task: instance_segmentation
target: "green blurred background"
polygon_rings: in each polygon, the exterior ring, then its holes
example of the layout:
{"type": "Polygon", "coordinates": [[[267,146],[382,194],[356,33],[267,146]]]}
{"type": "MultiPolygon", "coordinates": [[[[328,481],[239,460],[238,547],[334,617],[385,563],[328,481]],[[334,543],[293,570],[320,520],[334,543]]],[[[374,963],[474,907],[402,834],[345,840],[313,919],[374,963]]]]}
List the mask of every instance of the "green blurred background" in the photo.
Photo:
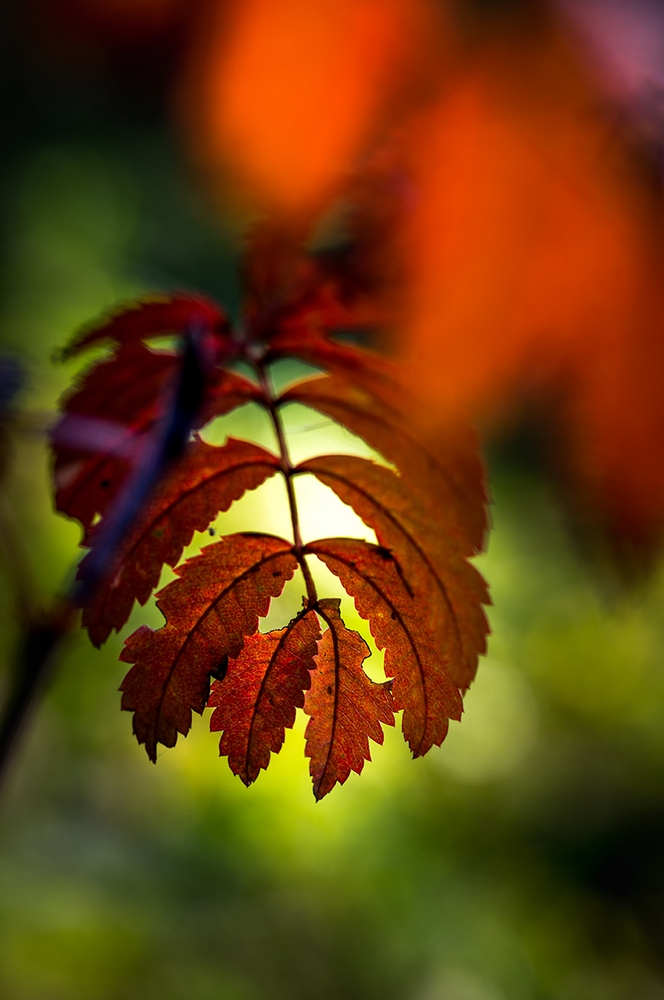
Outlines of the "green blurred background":
{"type": "MultiPolygon", "coordinates": [[[[440,749],[412,762],[398,732],[390,731],[364,772],[315,805],[304,759],[301,724],[254,787],[247,791],[217,757],[216,738],[199,718],[190,737],[152,766],[131,736],[130,717],[119,712],[119,637],[99,653],[81,633],[67,642],[53,686],[27,732],[0,800],[0,997],[10,1000],[298,1000],[344,998],[399,1000],[644,1000],[664,999],[664,766],[663,572],[629,593],[610,589],[575,553],[552,493],[521,448],[498,451],[492,461],[493,535],[480,567],[492,584],[491,649],[466,700],[466,714],[440,749]]],[[[194,287],[236,306],[232,247],[212,213],[172,128],[169,95],[186,36],[185,16],[176,13],[151,34],[114,31],[77,0],[35,0],[2,5],[3,155],[0,171],[0,319],[3,350],[22,360],[28,379],[12,434],[13,462],[5,493],[28,564],[34,601],[46,605],[73,567],[79,531],[52,511],[44,433],[73,370],[51,365],[51,354],[76,327],[110,306],[148,290],[194,287]]],[[[283,498],[266,487],[225,519],[224,528],[279,529],[283,498]]],[[[296,454],[356,444],[302,411],[289,419],[296,454]]],[[[14,563],[1,566],[0,692],[6,686],[15,632],[14,563]]],[[[239,413],[230,429],[260,439],[265,431],[255,413],[239,413]]],[[[158,619],[150,608],[127,627],[158,619]]],[[[313,522],[321,513],[315,498],[306,505],[313,522]]]]}

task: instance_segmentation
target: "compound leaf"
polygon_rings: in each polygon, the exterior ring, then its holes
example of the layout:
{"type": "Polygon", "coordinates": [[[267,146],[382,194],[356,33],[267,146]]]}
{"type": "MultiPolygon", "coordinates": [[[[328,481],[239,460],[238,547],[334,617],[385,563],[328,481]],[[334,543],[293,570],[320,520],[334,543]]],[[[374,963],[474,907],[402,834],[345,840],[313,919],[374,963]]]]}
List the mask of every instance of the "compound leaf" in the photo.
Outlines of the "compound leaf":
{"type": "Polygon", "coordinates": [[[157,742],[169,747],[175,745],[178,732],[185,736],[190,727],[192,710],[202,713],[208,698],[210,676],[225,668],[228,658],[238,656],[246,637],[256,631],[259,618],[266,614],[272,598],[279,595],[297,567],[291,543],[271,535],[244,533],[230,536],[208,546],[202,554],[189,560],[176,570],[178,577],[158,594],[157,605],[166,619],[166,625],[155,632],[144,625],[128,638],[120,659],[134,665],[122,683],[122,708],[134,712],[134,732],[140,744],[144,743],[150,760],[155,761],[157,742]]]}

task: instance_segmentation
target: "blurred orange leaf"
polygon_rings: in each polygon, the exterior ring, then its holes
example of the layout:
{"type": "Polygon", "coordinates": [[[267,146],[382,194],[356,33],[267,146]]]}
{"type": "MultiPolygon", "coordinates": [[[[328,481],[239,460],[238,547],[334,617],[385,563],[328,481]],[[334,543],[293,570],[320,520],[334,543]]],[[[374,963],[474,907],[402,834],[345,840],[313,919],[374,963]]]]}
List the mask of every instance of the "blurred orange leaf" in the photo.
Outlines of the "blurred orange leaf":
{"type": "Polygon", "coordinates": [[[553,458],[573,504],[620,545],[646,553],[661,536],[664,523],[664,473],[659,456],[664,438],[664,347],[662,339],[664,239],[662,195],[645,139],[616,106],[599,74],[599,65],[555,8],[543,2],[494,16],[472,16],[469,5],[412,3],[336,2],[314,7],[294,0],[251,0],[233,9],[216,51],[225,55],[202,87],[206,117],[197,119],[210,162],[223,163],[263,208],[301,228],[340,195],[355,201],[356,246],[364,248],[366,273],[379,262],[390,278],[373,288],[383,305],[383,318],[404,358],[404,380],[420,401],[420,417],[431,429],[478,417],[488,425],[497,425],[533,395],[549,401],[561,445],[553,458]]]}
{"type": "Polygon", "coordinates": [[[220,6],[191,58],[186,107],[192,120],[191,139],[207,166],[225,165],[257,192],[268,207],[288,212],[318,209],[327,197],[338,192],[354,160],[362,150],[375,120],[389,111],[389,98],[399,95],[404,79],[425,73],[433,17],[429,4],[420,0],[328,0],[324,3],[312,3],[307,0],[242,0],[227,7],[220,6]]]}

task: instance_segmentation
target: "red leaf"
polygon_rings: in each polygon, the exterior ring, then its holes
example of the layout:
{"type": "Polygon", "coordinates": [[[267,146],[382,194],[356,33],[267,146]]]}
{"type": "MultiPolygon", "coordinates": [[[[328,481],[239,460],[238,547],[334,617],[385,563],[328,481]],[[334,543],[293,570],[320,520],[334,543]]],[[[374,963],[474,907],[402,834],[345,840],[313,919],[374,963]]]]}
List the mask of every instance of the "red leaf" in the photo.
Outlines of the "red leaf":
{"type": "Polygon", "coordinates": [[[210,375],[206,388],[205,396],[202,404],[197,426],[202,427],[215,417],[223,416],[241,406],[251,402],[263,403],[263,398],[259,387],[234,371],[218,368],[210,375]]]}
{"type": "Polygon", "coordinates": [[[256,631],[258,619],[266,614],[272,598],[279,595],[298,566],[290,543],[275,536],[245,533],[231,536],[209,546],[203,552],[176,570],[179,578],[159,592],[157,605],[166,618],[166,625],[155,632],[144,625],[128,638],[120,659],[134,665],[122,683],[122,708],[134,712],[134,732],[140,744],[144,742],[149,758],[155,762],[157,742],[173,747],[179,733],[186,735],[191,725],[191,710],[202,712],[208,696],[210,675],[226,664],[227,658],[238,656],[246,637],[256,631]]]}
{"type": "MultiPolygon", "coordinates": [[[[134,344],[87,370],[63,403],[65,414],[52,431],[52,445],[55,456],[54,474],[57,509],[80,522],[86,530],[98,514],[103,514],[122,486],[135,455],[140,453],[144,439],[161,417],[178,374],[180,359],[175,353],[155,352],[140,344],[134,344]]],[[[215,416],[219,416],[257,398],[258,388],[234,372],[217,369],[207,383],[205,397],[195,425],[201,427],[215,416]]]]}
{"type": "Polygon", "coordinates": [[[362,438],[385,458],[396,466],[411,492],[415,492],[431,511],[435,509],[435,520],[445,531],[457,534],[461,531],[469,541],[468,553],[482,551],[487,528],[486,497],[483,467],[479,457],[477,435],[468,427],[458,427],[453,435],[449,430],[444,440],[433,442],[423,440],[422,432],[412,425],[406,412],[408,401],[393,392],[391,402],[381,401],[366,388],[339,374],[303,380],[288,389],[280,398],[281,403],[296,402],[308,406],[332,418],[362,438]],[[403,406],[398,408],[400,398],[403,406]]]}
{"type": "Polygon", "coordinates": [[[347,592],[354,598],[359,614],[369,622],[372,634],[378,647],[385,650],[385,674],[394,678],[393,693],[395,710],[404,709],[403,733],[415,756],[421,756],[434,745],[440,745],[447,734],[449,718],[460,719],[463,707],[459,690],[449,677],[447,662],[440,652],[435,632],[430,631],[427,606],[416,596],[391,553],[385,549],[357,539],[337,538],[312,542],[305,547],[305,552],[318,556],[339,579],[347,592]]]}
{"type": "Polygon", "coordinates": [[[169,336],[182,333],[193,326],[197,326],[214,337],[220,345],[230,340],[228,319],[226,313],[211,301],[201,296],[179,294],[142,300],[131,306],[123,306],[107,318],[97,322],[81,332],[62,350],[60,355],[63,360],[72,357],[92,345],[111,342],[117,345],[133,345],[160,336],[169,336]]]}
{"type": "Polygon", "coordinates": [[[395,556],[401,573],[420,608],[422,620],[431,634],[436,636],[439,655],[445,663],[447,673],[456,685],[466,689],[476,674],[478,654],[485,653],[488,625],[482,607],[489,599],[486,586],[478,571],[465,559],[471,548],[459,531],[448,532],[438,519],[436,499],[414,491],[389,469],[360,458],[348,456],[323,456],[298,465],[298,472],[310,472],[331,489],[375,531],[379,544],[395,556]]]}
{"type": "MultiPolygon", "coordinates": [[[[158,492],[143,511],[117,554],[116,570],[95,592],[84,608],[82,621],[95,645],[101,645],[114,628],[117,632],[127,620],[135,600],[144,605],[157,584],[164,563],[174,567],[196,531],[203,531],[220,511],[225,511],[248,490],[256,488],[278,470],[279,459],[256,445],[230,438],[223,448],[209,445],[198,438],[163,483],[158,492]]],[[[85,542],[93,549],[97,531],[94,527],[85,542]]],[[[79,567],[79,576],[84,579],[87,555],[79,567]]]]}
{"type": "Polygon", "coordinates": [[[271,338],[267,357],[269,361],[286,357],[297,358],[315,366],[340,374],[355,385],[359,385],[376,398],[388,404],[407,390],[399,383],[396,367],[384,357],[356,345],[345,344],[321,333],[307,325],[281,330],[271,338]]]}
{"type": "Polygon", "coordinates": [[[305,610],[284,629],[249,636],[239,656],[230,660],[224,680],[213,682],[208,707],[216,708],[210,720],[210,730],[223,732],[220,742],[220,755],[227,755],[230,768],[247,786],[256,780],[261,768],[267,769],[271,753],[278,753],[284,741],[286,728],[291,728],[295,720],[296,709],[304,705],[304,692],[311,685],[310,672],[316,667],[314,662],[320,630],[314,611],[305,610]]]}
{"type": "Polygon", "coordinates": [[[450,719],[461,717],[461,688],[468,687],[485,646],[487,589],[469,559],[482,546],[486,525],[486,498],[475,436],[464,428],[442,442],[427,440],[410,419],[416,403],[400,382],[400,370],[392,361],[330,336],[330,331],[377,318],[363,299],[362,260],[350,261],[350,270],[331,254],[307,258],[299,235],[269,223],[254,238],[243,276],[248,292],[238,333],[215,327],[187,301],[136,308],[77,340],[70,353],[97,341],[116,340],[116,355],[92,368],[65,403],[66,412],[54,434],[59,506],[83,521],[90,550],[80,567],[82,581],[93,581],[80,599],[91,638],[98,643],[124,624],[135,600],[145,603],[165,563],[175,566],[193,535],[244,493],[279,470],[286,482],[293,543],[268,535],[238,534],[213,545],[175,570],[179,578],[156,595],[166,623],[157,631],[142,627],[127,640],[121,659],[133,665],[122,685],[122,708],[134,712],[134,733],[155,761],[158,742],[170,747],[190,729],[192,713],[212,706],[211,730],[221,731],[220,752],[246,784],[252,783],[280,748],[300,706],[309,714],[305,743],[317,799],[370,760],[369,741],[383,742],[383,725],[393,724],[395,709],[403,709],[403,733],[416,757],[444,740],[450,719]],[[390,468],[351,456],[325,456],[292,467],[280,412],[288,401],[313,407],[359,435],[393,464],[390,468]],[[313,474],[376,531],[378,546],[352,539],[327,539],[302,546],[293,475],[313,474]],[[178,416],[175,391],[187,386],[181,366],[197,352],[201,336],[204,340],[193,412],[201,395],[204,402],[181,434],[177,464],[167,466],[151,496],[147,486],[131,508],[131,494],[150,453],[178,416]],[[196,438],[181,452],[191,429],[250,400],[261,406],[272,423],[279,455],[238,440],[215,448],[196,438]],[[385,653],[386,684],[374,684],[362,670],[369,648],[339,617],[339,599],[320,599],[306,559],[315,554],[338,576],[385,653]],[[257,632],[258,621],[299,566],[305,581],[305,609],[284,628],[267,634],[257,632]],[[274,399],[270,367],[281,358],[296,358],[334,373],[305,381],[274,399]],[[182,332],[190,335],[185,355],[151,349],[140,341],[167,332],[165,316],[177,328],[175,303],[183,307],[182,332]],[[236,359],[256,373],[253,383],[227,369],[236,359]],[[118,505],[108,506],[129,471],[131,478],[118,505]],[[106,540],[115,517],[120,525],[110,544],[106,540]],[[318,618],[329,626],[321,639],[318,618]],[[101,526],[90,527],[101,512],[101,526]]]}
{"type": "Polygon", "coordinates": [[[119,490],[128,472],[133,452],[141,435],[147,432],[157,419],[165,387],[173,380],[177,363],[175,355],[154,353],[141,345],[136,345],[119,356],[103,361],[85,372],[63,403],[65,414],[52,431],[52,444],[55,455],[54,475],[56,490],[55,498],[57,509],[80,522],[86,529],[97,515],[104,512],[119,490]],[[99,421],[114,425],[116,432],[114,441],[99,437],[99,421]]]}
{"type": "Polygon", "coordinates": [[[275,355],[287,343],[308,344],[312,338],[324,337],[329,330],[368,327],[374,327],[385,320],[384,310],[377,310],[375,296],[370,299],[355,287],[352,278],[334,254],[308,254],[303,250],[302,235],[297,226],[286,228],[271,221],[254,228],[243,266],[242,276],[245,293],[243,313],[245,330],[252,341],[276,344],[275,355]]]}
{"type": "Polygon", "coordinates": [[[347,629],[340,616],[338,599],[320,600],[318,610],[328,626],[320,642],[310,689],[306,695],[304,709],[311,718],[307,726],[305,755],[310,757],[310,772],[313,780],[315,797],[318,801],[331,790],[336,783],[344,784],[351,770],[360,773],[366,760],[370,760],[369,738],[382,745],[384,736],[381,724],[394,725],[394,713],[389,685],[372,682],[362,668],[362,663],[370,654],[369,647],[358,633],[347,629]]]}

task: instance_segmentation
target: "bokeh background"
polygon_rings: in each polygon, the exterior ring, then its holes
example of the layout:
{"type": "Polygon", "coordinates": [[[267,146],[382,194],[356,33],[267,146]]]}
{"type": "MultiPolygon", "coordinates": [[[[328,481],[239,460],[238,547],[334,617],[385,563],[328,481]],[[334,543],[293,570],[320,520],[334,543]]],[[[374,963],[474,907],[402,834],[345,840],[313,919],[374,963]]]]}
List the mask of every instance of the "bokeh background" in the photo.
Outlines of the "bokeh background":
{"type": "MultiPolygon", "coordinates": [[[[363,772],[316,805],[307,774],[301,724],[289,735],[283,751],[249,791],[232,776],[203,720],[153,767],[131,737],[129,716],[119,713],[120,636],[97,652],[81,633],[68,639],[53,683],[18,749],[0,800],[0,996],[9,1000],[296,1000],[350,998],[393,1000],[662,1000],[664,996],[664,772],[663,571],[627,589],[578,555],[551,482],[542,476],[527,433],[497,442],[490,451],[493,534],[479,565],[493,589],[491,648],[466,699],[466,713],[442,747],[414,762],[393,730],[363,772]]],[[[0,165],[0,324],[3,352],[20,362],[26,378],[9,431],[13,458],[4,484],[3,517],[23,557],[4,559],[0,572],[0,691],[6,690],[16,633],[15,588],[26,585],[35,603],[47,605],[75,563],[78,528],[52,512],[45,431],[74,370],[50,363],[53,351],[81,324],[110,306],[150,290],[193,287],[237,308],[237,233],[217,215],[175,122],[174,94],[199,4],[160,1],[14,0],[0,9],[3,156],[0,165]]],[[[283,497],[266,487],[225,517],[223,529],[280,529],[283,497]]],[[[357,443],[304,412],[294,412],[289,423],[296,455],[357,443]]],[[[231,432],[268,441],[257,414],[243,411],[213,433],[231,432]]],[[[310,523],[349,516],[317,495],[305,501],[310,523]]],[[[494,16],[497,4],[476,4],[475,16],[494,16]]],[[[150,608],[128,626],[156,619],[150,608]]]]}

